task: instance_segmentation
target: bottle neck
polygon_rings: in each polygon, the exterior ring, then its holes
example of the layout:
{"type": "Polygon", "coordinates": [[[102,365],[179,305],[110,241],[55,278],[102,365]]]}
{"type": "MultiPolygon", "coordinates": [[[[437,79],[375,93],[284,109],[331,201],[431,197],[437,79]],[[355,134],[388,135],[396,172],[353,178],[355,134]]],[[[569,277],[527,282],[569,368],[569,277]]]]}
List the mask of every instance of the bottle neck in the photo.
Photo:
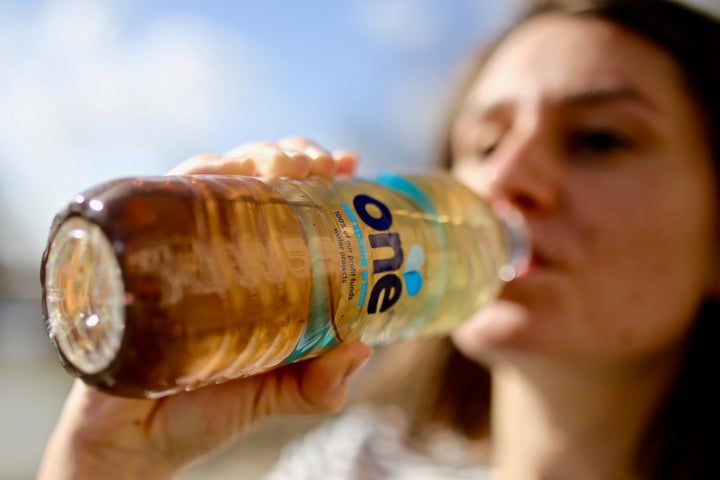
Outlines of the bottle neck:
{"type": "Polygon", "coordinates": [[[508,259],[506,264],[500,268],[499,274],[501,279],[506,282],[509,282],[527,270],[530,261],[531,251],[531,240],[529,231],[525,220],[520,212],[514,208],[506,205],[494,209],[494,212],[503,230],[508,253],[508,259]]]}

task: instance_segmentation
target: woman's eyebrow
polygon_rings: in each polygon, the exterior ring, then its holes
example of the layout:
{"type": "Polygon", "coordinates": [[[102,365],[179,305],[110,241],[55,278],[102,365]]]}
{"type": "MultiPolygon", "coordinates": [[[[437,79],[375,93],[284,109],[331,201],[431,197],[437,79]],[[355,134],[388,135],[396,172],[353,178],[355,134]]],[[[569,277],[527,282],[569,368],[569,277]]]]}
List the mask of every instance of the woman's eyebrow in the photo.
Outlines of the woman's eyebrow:
{"type": "Polygon", "coordinates": [[[568,107],[586,107],[618,102],[630,102],[655,113],[658,109],[657,105],[649,98],[637,89],[631,86],[618,86],[614,87],[595,88],[572,93],[560,99],[561,104],[568,107]]]}
{"type": "MultiPolygon", "coordinates": [[[[659,111],[658,105],[636,88],[626,85],[591,88],[557,96],[553,102],[564,108],[584,108],[619,102],[627,102],[635,104],[651,113],[659,111]]],[[[479,104],[472,108],[472,116],[476,118],[491,118],[513,109],[517,100],[510,98],[503,98],[498,100],[479,104]]]]}

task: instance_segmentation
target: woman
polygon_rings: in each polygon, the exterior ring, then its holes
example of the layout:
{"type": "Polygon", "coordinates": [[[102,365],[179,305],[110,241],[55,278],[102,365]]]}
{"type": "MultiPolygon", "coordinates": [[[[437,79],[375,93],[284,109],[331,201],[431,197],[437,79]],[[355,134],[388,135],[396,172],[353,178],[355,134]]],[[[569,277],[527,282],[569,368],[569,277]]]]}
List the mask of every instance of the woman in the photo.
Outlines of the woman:
{"type": "MultiPolygon", "coordinates": [[[[452,115],[447,161],[454,173],[492,203],[510,203],[524,214],[535,242],[529,271],[507,285],[500,298],[452,333],[452,344],[435,346],[445,365],[438,382],[425,382],[424,405],[409,405],[409,431],[426,435],[440,423],[467,436],[467,458],[478,459],[479,471],[491,469],[506,479],[677,478],[720,478],[716,461],[720,448],[712,435],[718,431],[720,416],[711,393],[710,358],[717,323],[718,269],[717,248],[718,188],[716,162],[720,156],[720,65],[713,51],[720,43],[719,23],[667,1],[601,0],[578,2],[542,2],[503,36],[483,58],[452,115]]],[[[40,477],[166,478],[231,442],[259,420],[270,414],[335,412],[344,402],[348,377],[371,355],[369,347],[350,343],[323,357],[266,374],[156,401],[111,399],[80,384],[74,386],[47,450],[40,477]]],[[[277,144],[249,144],[224,156],[203,156],[180,166],[174,173],[216,172],[255,175],[329,176],[353,172],[355,161],[351,154],[334,155],[303,139],[290,139],[277,144]]],[[[364,476],[362,462],[350,470],[364,476]]]]}

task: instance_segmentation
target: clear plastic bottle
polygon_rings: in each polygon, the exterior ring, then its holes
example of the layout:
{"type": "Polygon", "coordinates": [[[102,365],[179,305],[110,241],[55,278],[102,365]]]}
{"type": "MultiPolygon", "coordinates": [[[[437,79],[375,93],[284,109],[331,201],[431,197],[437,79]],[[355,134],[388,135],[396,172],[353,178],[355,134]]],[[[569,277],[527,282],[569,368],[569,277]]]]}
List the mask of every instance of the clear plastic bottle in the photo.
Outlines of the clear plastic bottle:
{"type": "Polygon", "coordinates": [[[253,374],[317,354],[342,342],[360,340],[376,345],[408,337],[446,333],[491,300],[527,257],[527,246],[521,223],[498,219],[478,197],[445,173],[382,177],[373,180],[260,180],[249,177],[204,175],[119,179],[96,187],[76,197],[54,222],[42,265],[43,309],[47,330],[65,368],[88,383],[120,396],[156,397],[253,374]]]}

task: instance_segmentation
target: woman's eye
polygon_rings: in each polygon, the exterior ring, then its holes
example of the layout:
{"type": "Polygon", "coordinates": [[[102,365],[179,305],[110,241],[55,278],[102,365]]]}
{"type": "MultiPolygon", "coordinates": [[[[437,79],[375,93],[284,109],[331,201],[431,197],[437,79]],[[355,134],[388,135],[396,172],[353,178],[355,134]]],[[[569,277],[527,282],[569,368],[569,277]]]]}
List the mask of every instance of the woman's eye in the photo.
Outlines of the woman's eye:
{"type": "Polygon", "coordinates": [[[570,153],[574,155],[605,155],[617,153],[627,150],[631,145],[630,140],[620,133],[609,129],[585,129],[571,132],[568,139],[570,153]]]}
{"type": "Polygon", "coordinates": [[[487,143],[478,145],[476,149],[476,154],[480,159],[484,159],[488,157],[493,154],[497,147],[497,142],[493,142],[491,143],[487,143]]]}
{"type": "Polygon", "coordinates": [[[466,147],[468,148],[467,153],[477,160],[483,161],[487,159],[495,153],[500,146],[503,140],[505,132],[502,126],[491,123],[481,123],[468,132],[466,147]]]}

